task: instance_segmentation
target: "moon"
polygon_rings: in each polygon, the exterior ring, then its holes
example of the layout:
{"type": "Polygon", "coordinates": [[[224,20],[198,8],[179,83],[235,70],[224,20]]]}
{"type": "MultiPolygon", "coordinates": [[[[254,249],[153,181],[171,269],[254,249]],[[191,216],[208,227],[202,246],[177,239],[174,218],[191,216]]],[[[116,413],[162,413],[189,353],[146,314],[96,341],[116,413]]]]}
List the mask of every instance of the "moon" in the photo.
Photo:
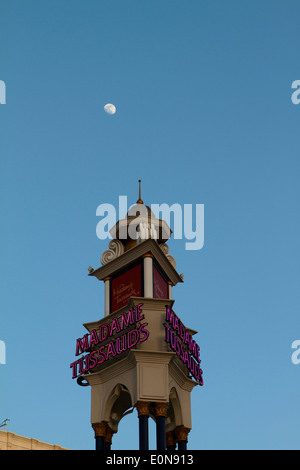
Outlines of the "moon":
{"type": "Polygon", "coordinates": [[[114,115],[116,112],[116,108],[113,104],[109,103],[104,106],[104,110],[107,114],[114,115]]]}

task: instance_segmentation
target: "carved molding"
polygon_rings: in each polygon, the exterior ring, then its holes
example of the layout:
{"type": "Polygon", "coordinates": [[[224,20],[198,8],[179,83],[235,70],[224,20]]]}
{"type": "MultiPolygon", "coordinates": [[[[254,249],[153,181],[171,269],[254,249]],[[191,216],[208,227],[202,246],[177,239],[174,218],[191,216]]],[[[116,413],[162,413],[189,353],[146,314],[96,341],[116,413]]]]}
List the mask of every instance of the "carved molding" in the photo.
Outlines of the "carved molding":
{"type": "Polygon", "coordinates": [[[169,280],[171,280],[174,286],[179,282],[183,282],[176,270],[170,263],[160,248],[158,243],[155,240],[149,239],[124,252],[123,255],[113,260],[106,265],[96,269],[91,275],[95,277],[102,282],[105,277],[110,276],[115,272],[127,267],[138,258],[149,252],[153,254],[159,266],[166,275],[169,280]]]}
{"type": "Polygon", "coordinates": [[[168,405],[170,404],[166,403],[160,403],[156,402],[155,404],[154,402],[154,407],[155,417],[167,417],[167,413],[168,405]]]}
{"type": "Polygon", "coordinates": [[[138,417],[143,416],[149,416],[150,414],[150,402],[144,402],[138,401],[140,402],[137,402],[136,406],[138,413],[138,417]]]}
{"type": "Polygon", "coordinates": [[[105,438],[105,442],[111,443],[112,441],[112,437],[114,433],[114,432],[105,421],[104,421],[97,423],[93,423],[92,426],[95,433],[95,438],[98,437],[103,437],[105,438]]]}
{"type": "Polygon", "coordinates": [[[107,430],[108,426],[106,422],[102,422],[98,423],[93,423],[92,426],[95,433],[95,438],[98,437],[106,437],[107,430]]]}
{"type": "Polygon", "coordinates": [[[173,432],[167,432],[166,435],[166,441],[167,447],[176,446],[176,439],[173,432]]]}
{"type": "Polygon", "coordinates": [[[182,426],[175,428],[175,434],[178,441],[184,441],[188,442],[188,435],[190,431],[191,430],[183,426],[182,426]]]}
{"type": "Polygon", "coordinates": [[[109,249],[102,253],[101,260],[102,265],[105,265],[122,255],[124,252],[124,246],[122,242],[118,240],[113,240],[109,242],[109,249]]]}
{"type": "Polygon", "coordinates": [[[110,444],[112,443],[112,439],[114,432],[108,425],[107,427],[105,439],[105,443],[106,442],[110,444]]]}

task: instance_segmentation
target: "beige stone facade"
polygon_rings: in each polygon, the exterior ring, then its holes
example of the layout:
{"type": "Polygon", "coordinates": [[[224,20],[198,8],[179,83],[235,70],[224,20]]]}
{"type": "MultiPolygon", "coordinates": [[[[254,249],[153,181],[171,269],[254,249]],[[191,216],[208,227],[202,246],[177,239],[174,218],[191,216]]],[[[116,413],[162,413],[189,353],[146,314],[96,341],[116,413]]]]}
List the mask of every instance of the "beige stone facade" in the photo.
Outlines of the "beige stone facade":
{"type": "Polygon", "coordinates": [[[43,442],[33,438],[29,438],[10,432],[0,431],[0,450],[68,450],[58,445],[54,445],[43,442]]]}

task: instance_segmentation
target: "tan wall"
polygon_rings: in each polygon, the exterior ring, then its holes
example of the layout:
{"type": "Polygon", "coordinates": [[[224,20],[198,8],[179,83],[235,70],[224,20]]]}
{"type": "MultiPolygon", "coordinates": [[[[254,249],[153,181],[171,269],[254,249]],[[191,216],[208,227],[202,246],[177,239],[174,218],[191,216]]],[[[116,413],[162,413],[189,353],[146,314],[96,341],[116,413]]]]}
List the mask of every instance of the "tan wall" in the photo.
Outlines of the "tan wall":
{"type": "Polygon", "coordinates": [[[11,432],[0,431],[0,450],[67,450],[58,445],[54,445],[42,442],[38,440],[33,438],[29,438],[18,435],[11,432]]]}

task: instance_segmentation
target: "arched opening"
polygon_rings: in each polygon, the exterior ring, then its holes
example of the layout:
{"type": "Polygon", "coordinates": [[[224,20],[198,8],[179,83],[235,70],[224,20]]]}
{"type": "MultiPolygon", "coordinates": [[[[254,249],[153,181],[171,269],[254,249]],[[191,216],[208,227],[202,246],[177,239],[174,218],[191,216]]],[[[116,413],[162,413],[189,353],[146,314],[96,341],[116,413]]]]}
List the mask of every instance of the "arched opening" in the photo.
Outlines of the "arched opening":
{"type": "Polygon", "coordinates": [[[112,447],[113,450],[137,450],[138,448],[139,437],[139,433],[137,417],[136,410],[131,413],[124,414],[122,419],[119,423],[118,429],[118,433],[114,434],[113,438],[112,447]]]}
{"type": "MultiPolygon", "coordinates": [[[[134,405],[130,392],[125,384],[117,383],[110,392],[106,401],[104,416],[104,421],[107,427],[105,441],[110,449],[111,438],[113,434],[113,449],[120,450],[125,450],[129,447],[126,439],[127,445],[123,443],[119,430],[120,426],[130,439],[132,449],[136,447],[139,440],[141,445],[141,435],[145,441],[149,439],[148,443],[149,447],[140,447],[140,449],[155,448],[155,433],[157,440],[157,449],[163,449],[166,444],[169,449],[172,449],[170,442],[172,435],[174,438],[176,447],[178,429],[183,427],[182,409],[178,392],[175,386],[171,388],[169,396],[169,404],[166,403],[166,415],[163,416],[159,410],[163,404],[154,402],[149,403],[148,412],[149,420],[141,426],[141,418],[145,416],[144,411],[138,409],[139,419],[139,425],[137,422],[135,408],[137,404],[134,405]],[[161,421],[160,417],[163,417],[164,423],[164,433],[162,433],[161,421]],[[162,434],[168,440],[163,445],[161,438],[162,434]],[[158,447],[159,445],[164,447],[158,447]]],[[[138,402],[143,407],[144,403],[138,402]]]]}
{"type": "Polygon", "coordinates": [[[112,391],[107,401],[105,409],[105,420],[114,433],[117,433],[119,424],[123,417],[132,411],[132,401],[130,393],[128,389],[125,385],[121,384],[117,384],[112,391]]]}
{"type": "Polygon", "coordinates": [[[166,422],[167,432],[174,431],[175,428],[182,425],[183,420],[182,417],[182,413],[181,406],[177,391],[175,387],[173,387],[170,392],[168,413],[166,422]]]}

